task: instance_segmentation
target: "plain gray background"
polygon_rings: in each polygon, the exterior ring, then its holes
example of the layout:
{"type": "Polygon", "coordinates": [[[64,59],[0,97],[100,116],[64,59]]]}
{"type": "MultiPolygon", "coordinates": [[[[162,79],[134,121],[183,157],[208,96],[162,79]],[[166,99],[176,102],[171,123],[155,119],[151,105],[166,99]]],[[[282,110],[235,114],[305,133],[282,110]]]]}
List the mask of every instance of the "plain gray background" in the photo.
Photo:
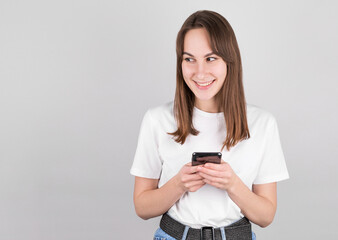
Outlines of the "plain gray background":
{"type": "Polygon", "coordinates": [[[273,224],[264,229],[254,226],[258,239],[338,239],[336,214],[338,198],[337,190],[338,146],[337,122],[338,94],[338,5],[336,1],[285,0],[281,1],[208,1],[200,0],[178,1],[122,1],[100,0],[20,1],[0,0],[0,240],[34,240],[151,239],[160,218],[144,221],[136,216],[132,200],[134,177],[129,174],[135,151],[139,129],[143,115],[148,108],[160,105],[173,99],[175,86],[175,37],[182,23],[191,13],[201,9],[215,10],[227,18],[236,33],[242,56],[247,101],[271,112],[277,119],[284,151],[291,179],[278,184],[278,210],[273,224]]]}

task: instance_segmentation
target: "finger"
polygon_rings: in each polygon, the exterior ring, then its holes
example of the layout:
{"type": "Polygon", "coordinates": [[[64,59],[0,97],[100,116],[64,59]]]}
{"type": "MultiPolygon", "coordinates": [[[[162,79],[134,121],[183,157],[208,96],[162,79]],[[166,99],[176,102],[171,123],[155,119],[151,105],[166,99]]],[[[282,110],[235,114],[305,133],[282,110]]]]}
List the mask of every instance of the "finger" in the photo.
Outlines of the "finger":
{"type": "Polygon", "coordinates": [[[192,173],[196,172],[196,170],[198,166],[192,166],[192,162],[189,162],[185,164],[185,166],[184,164],[185,172],[192,173]]]}
{"type": "Polygon", "coordinates": [[[222,164],[208,163],[204,164],[204,167],[210,169],[221,171],[227,170],[230,166],[228,163],[224,162],[220,163],[222,164]]]}
{"type": "Polygon", "coordinates": [[[205,167],[212,169],[218,169],[222,167],[224,167],[224,165],[225,163],[218,164],[214,163],[209,163],[211,162],[204,164],[204,168],[205,167]]]}
{"type": "Polygon", "coordinates": [[[200,172],[199,175],[210,182],[218,182],[218,183],[222,181],[222,179],[218,177],[211,176],[207,174],[200,172]]]}
{"type": "Polygon", "coordinates": [[[220,189],[223,189],[223,185],[222,184],[218,182],[214,182],[207,179],[204,179],[204,181],[205,183],[220,189]]]}
{"type": "Polygon", "coordinates": [[[182,176],[182,181],[184,182],[188,182],[195,181],[203,179],[203,177],[202,177],[198,174],[186,174],[182,176]]]}
{"type": "Polygon", "coordinates": [[[200,175],[196,173],[194,174],[187,175],[187,178],[185,178],[189,181],[194,181],[203,179],[204,178],[200,176],[200,175]]]}
{"type": "Polygon", "coordinates": [[[210,175],[210,176],[221,177],[223,176],[223,174],[219,169],[215,170],[208,168],[204,167],[200,167],[196,170],[199,172],[200,172],[210,175]]]}
{"type": "Polygon", "coordinates": [[[205,184],[204,180],[197,180],[199,181],[194,181],[190,182],[185,185],[187,188],[192,188],[199,185],[204,185],[205,184]]]}
{"type": "Polygon", "coordinates": [[[197,172],[197,167],[199,166],[187,166],[184,172],[190,174],[192,174],[197,172]]]}

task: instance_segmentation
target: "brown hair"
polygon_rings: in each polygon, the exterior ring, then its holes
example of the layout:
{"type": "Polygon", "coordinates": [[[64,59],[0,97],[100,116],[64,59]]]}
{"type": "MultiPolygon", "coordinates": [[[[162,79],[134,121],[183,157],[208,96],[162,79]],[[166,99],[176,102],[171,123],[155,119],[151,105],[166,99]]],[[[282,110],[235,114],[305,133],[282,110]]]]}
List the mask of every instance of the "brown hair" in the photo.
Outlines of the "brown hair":
{"type": "Polygon", "coordinates": [[[225,18],[216,12],[204,10],[205,11],[197,11],[187,18],[177,35],[176,46],[177,61],[176,90],[174,104],[174,113],[178,128],[175,132],[169,134],[173,135],[176,142],[183,144],[189,134],[196,135],[200,132],[193,126],[192,118],[195,99],[194,95],[185,82],[182,73],[182,65],[184,46],[184,39],[187,32],[192,29],[203,28],[208,32],[210,39],[211,47],[214,53],[222,58],[227,63],[227,73],[226,78],[222,87],[215,97],[218,105],[218,110],[224,113],[226,125],[226,138],[223,144],[222,151],[225,146],[228,150],[242,140],[250,138],[246,114],[246,106],[242,78],[242,67],[240,53],[236,38],[233,29],[225,18]]]}

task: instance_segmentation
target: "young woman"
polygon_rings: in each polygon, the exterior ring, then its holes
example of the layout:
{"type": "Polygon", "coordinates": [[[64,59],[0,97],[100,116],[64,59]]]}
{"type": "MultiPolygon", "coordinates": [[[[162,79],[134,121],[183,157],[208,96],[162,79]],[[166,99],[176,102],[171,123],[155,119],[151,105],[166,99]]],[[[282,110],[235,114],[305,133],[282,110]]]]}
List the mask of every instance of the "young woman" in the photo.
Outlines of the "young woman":
{"type": "Polygon", "coordinates": [[[277,207],[276,182],[289,178],[280,142],[276,121],[271,114],[255,106],[246,104],[243,90],[241,57],[235,35],[230,25],[224,17],[212,11],[199,11],[189,16],[178,33],[176,46],[177,56],[177,71],[176,94],[173,102],[148,110],[143,119],[134,161],[130,173],[135,176],[134,202],[137,215],[144,219],[148,219],[162,215],[160,226],[153,239],[194,239],[255,239],[255,235],[251,231],[250,221],[262,227],[268,226],[273,220],[277,207]],[[221,164],[212,163],[196,166],[191,165],[192,152],[222,152],[221,164]]]}

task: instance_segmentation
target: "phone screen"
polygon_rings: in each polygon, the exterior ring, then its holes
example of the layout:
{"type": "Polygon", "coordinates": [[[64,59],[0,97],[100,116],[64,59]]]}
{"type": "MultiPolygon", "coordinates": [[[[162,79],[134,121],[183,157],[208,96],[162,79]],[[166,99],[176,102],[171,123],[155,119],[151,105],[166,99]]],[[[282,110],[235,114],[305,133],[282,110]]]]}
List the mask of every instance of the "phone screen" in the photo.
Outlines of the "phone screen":
{"type": "Polygon", "coordinates": [[[192,155],[192,166],[201,165],[209,162],[212,163],[220,164],[222,155],[222,153],[218,152],[193,152],[192,155]]]}

